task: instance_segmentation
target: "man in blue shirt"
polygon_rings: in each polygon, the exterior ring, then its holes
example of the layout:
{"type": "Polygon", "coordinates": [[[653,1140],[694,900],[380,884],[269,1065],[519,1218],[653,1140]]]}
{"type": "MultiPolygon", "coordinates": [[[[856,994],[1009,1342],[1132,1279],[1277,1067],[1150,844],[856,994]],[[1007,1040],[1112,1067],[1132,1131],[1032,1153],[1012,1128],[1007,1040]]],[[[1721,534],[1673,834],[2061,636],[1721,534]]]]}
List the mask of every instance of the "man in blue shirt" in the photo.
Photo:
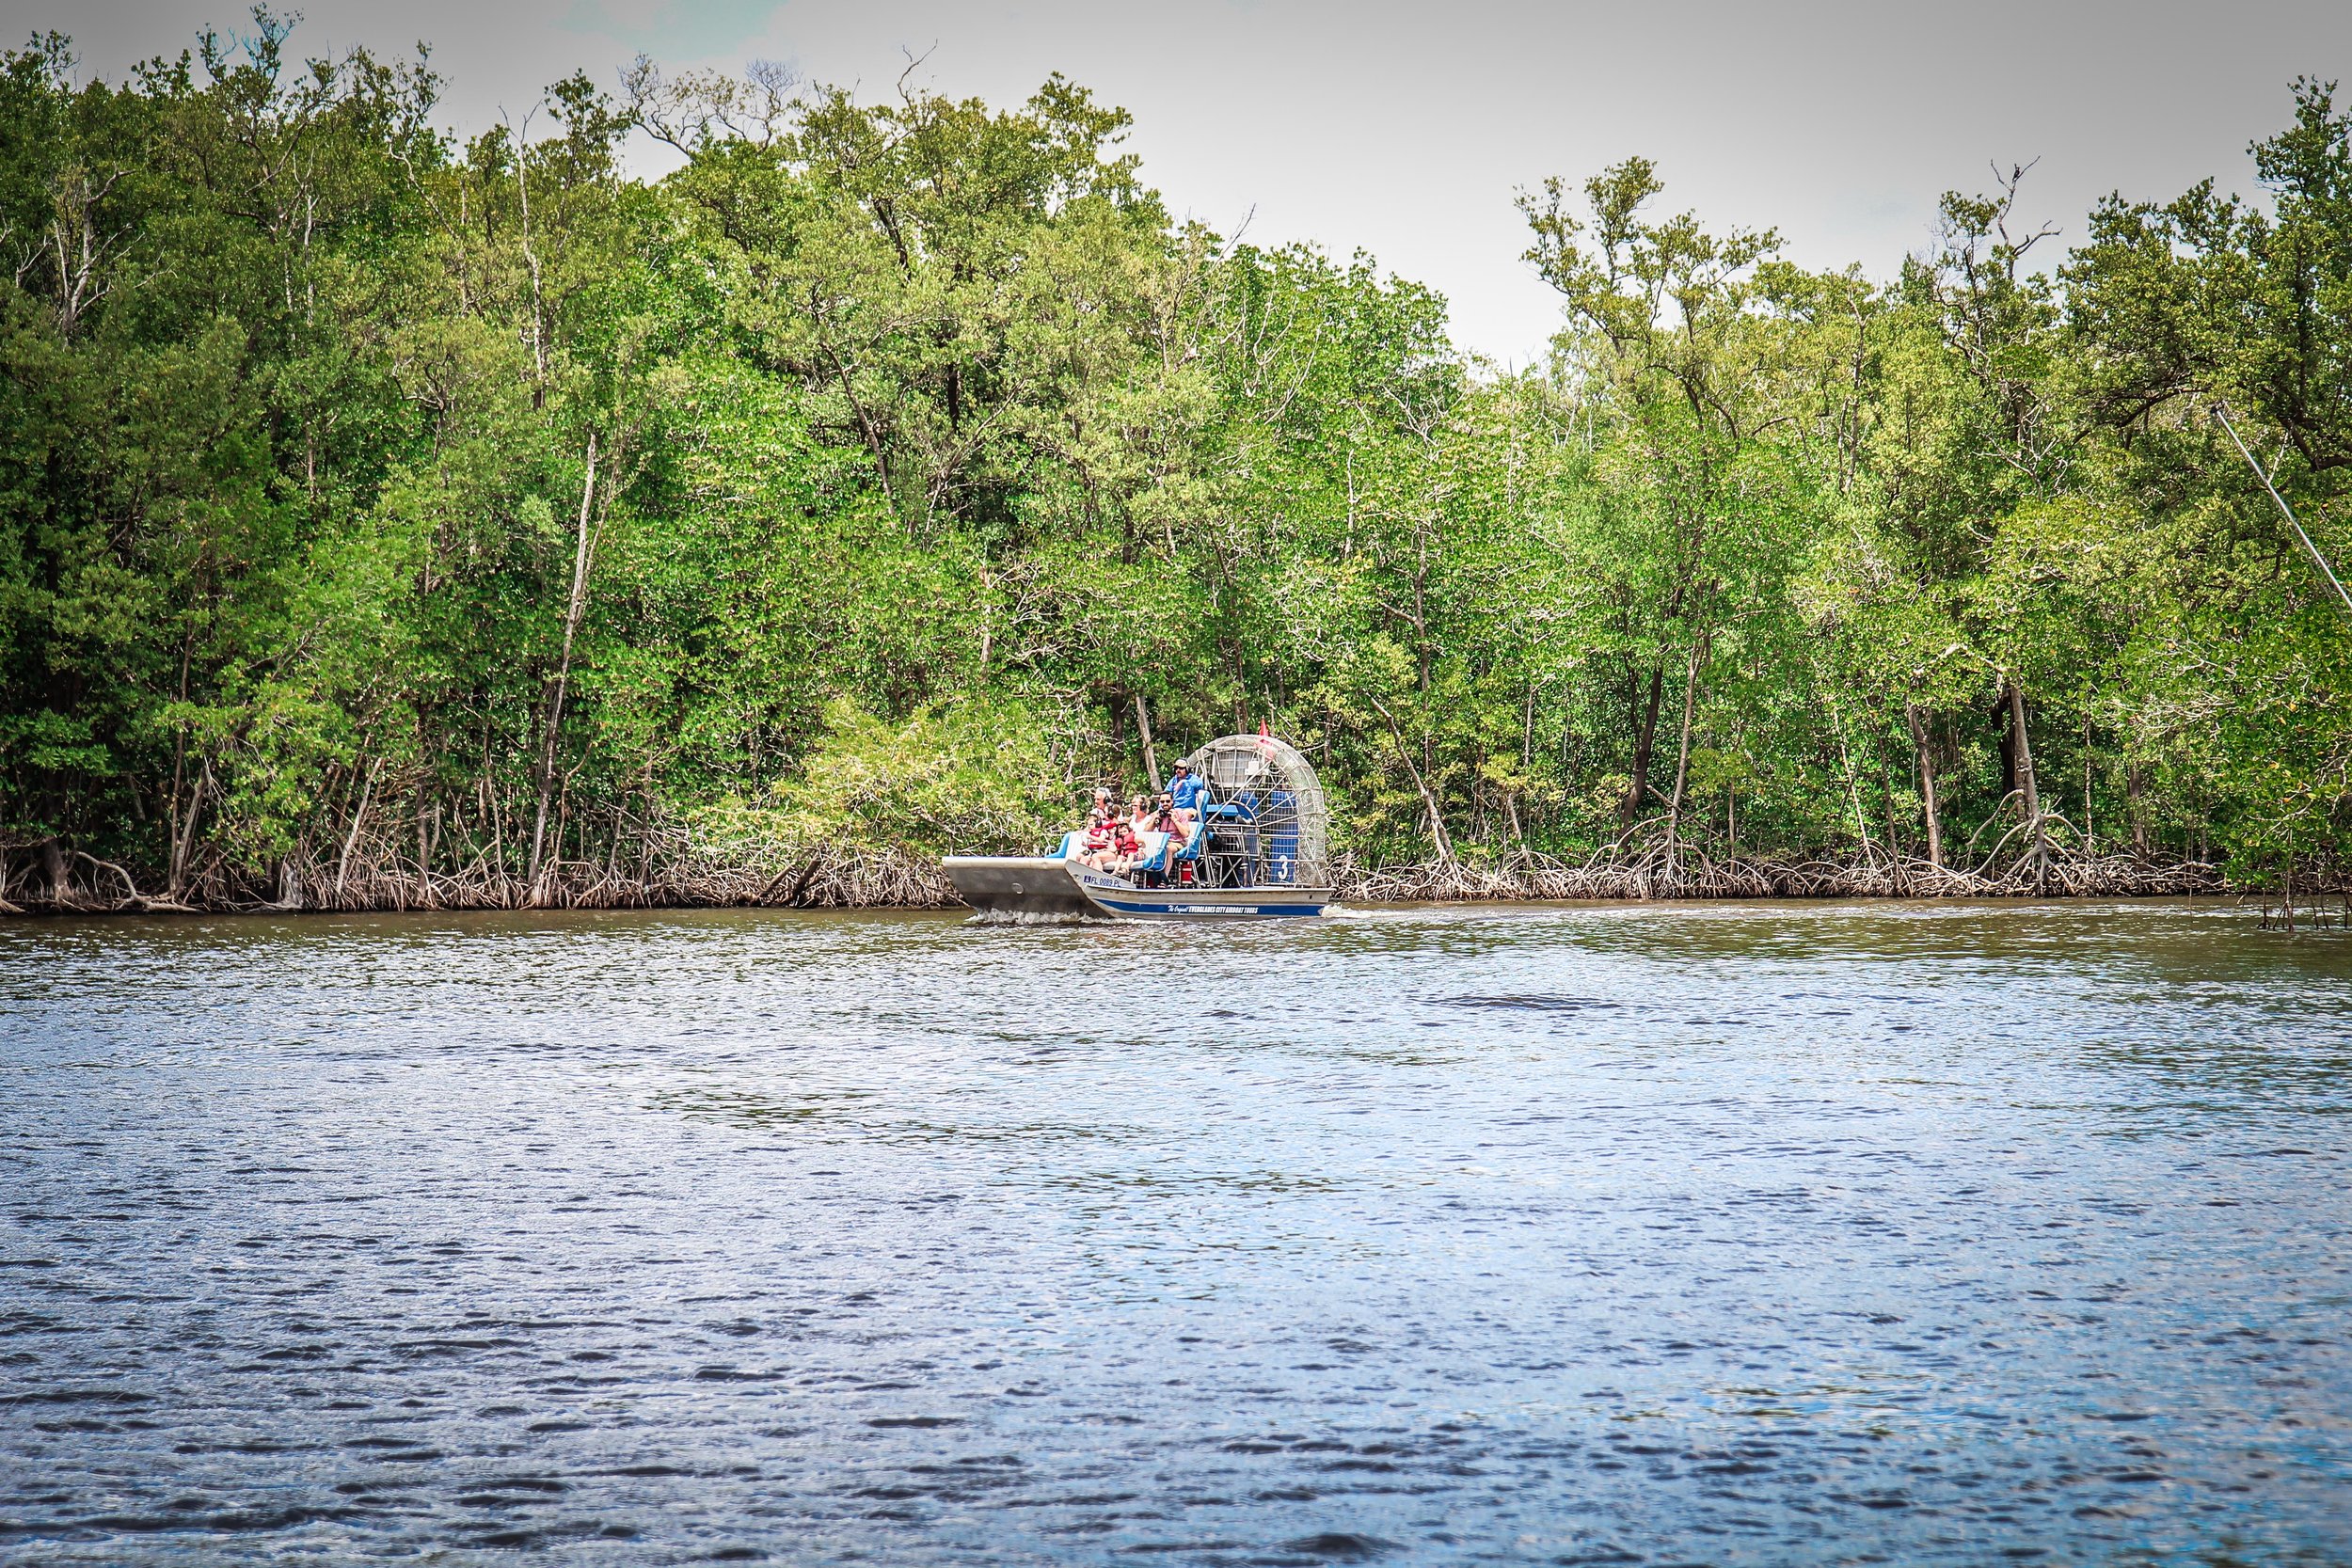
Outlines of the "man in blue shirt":
{"type": "Polygon", "coordinates": [[[1204,781],[1193,772],[1188,763],[1179,761],[1168,786],[1172,805],[1186,827],[1196,819],[1207,801],[1208,788],[1204,781]]]}

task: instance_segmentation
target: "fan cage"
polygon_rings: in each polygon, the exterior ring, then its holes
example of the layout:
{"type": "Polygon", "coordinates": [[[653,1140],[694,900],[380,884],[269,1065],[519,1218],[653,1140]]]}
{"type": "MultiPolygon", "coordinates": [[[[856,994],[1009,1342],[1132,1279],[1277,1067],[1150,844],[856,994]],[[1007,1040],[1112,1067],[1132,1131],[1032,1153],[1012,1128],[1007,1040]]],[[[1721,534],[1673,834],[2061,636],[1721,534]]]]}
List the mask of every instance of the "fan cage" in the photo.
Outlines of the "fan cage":
{"type": "Polygon", "coordinates": [[[1328,886],[1328,809],[1314,770],[1302,754],[1283,741],[1265,736],[1235,735],[1213,741],[1184,759],[1208,785],[1212,823],[1203,859],[1210,880],[1217,886],[1328,886]]]}

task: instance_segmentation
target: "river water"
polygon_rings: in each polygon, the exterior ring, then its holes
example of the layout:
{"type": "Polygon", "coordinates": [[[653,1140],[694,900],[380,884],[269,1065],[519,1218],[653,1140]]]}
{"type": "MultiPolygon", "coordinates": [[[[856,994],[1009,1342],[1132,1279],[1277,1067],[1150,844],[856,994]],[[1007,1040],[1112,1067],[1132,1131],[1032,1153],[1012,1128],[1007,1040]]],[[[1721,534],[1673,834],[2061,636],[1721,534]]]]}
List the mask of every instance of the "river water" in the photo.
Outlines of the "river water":
{"type": "Polygon", "coordinates": [[[217,1561],[1096,1563],[2246,1563],[2352,1561],[2352,936],[2267,933],[2226,905],[1378,910],[1252,927],[987,928],[946,915],[746,913],[8,923],[0,941],[0,1562],[217,1561]]]}

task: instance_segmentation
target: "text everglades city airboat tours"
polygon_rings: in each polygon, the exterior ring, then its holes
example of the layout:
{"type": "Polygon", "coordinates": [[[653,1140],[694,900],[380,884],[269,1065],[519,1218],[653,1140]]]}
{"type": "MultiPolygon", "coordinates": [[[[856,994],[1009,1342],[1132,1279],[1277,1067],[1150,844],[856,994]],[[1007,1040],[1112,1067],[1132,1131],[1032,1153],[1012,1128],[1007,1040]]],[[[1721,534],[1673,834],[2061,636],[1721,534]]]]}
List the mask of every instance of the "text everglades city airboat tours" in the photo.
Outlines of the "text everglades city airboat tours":
{"type": "Polygon", "coordinates": [[[1328,811],[1312,768],[1293,747],[1267,735],[1235,735],[1217,739],[1184,759],[1205,787],[1197,815],[1185,833],[1148,833],[1128,875],[1116,874],[1079,860],[1083,833],[1066,833],[1054,853],[1037,857],[950,856],[942,863],[962,898],[981,914],[1065,919],[1310,916],[1319,914],[1333,898],[1327,856],[1328,811]]]}

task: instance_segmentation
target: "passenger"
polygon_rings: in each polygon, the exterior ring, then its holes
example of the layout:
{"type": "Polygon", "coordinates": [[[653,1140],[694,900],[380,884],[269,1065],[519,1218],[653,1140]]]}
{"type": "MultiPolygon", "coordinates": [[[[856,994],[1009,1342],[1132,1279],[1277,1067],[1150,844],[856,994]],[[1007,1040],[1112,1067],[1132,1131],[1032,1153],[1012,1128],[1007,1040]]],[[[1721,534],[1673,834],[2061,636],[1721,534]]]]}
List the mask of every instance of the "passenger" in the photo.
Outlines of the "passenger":
{"type": "Polygon", "coordinates": [[[1167,847],[1161,870],[1154,882],[1163,883],[1169,880],[1183,881],[1190,870],[1189,863],[1179,863],[1177,853],[1186,841],[1190,829],[1178,821],[1169,794],[1163,791],[1156,798],[1152,806],[1149,831],[1166,835],[1167,847]]]}
{"type": "Polygon", "coordinates": [[[1208,790],[1204,780],[1195,773],[1188,763],[1179,761],[1169,783],[1168,795],[1178,820],[1186,833],[1206,805],[1208,790]]]}
{"type": "Polygon", "coordinates": [[[1099,786],[1093,791],[1092,803],[1087,816],[1087,826],[1090,829],[1098,825],[1107,826],[1115,814],[1112,792],[1107,786],[1099,786]]]}
{"type": "Polygon", "coordinates": [[[1108,816],[1098,816],[1096,812],[1090,811],[1074,858],[1082,863],[1100,868],[1105,867],[1112,855],[1114,820],[1108,816]]]}
{"type": "MultiPolygon", "coordinates": [[[[1131,798],[1126,826],[1136,838],[1139,847],[1136,860],[1138,866],[1151,858],[1151,834],[1171,832],[1171,827],[1165,826],[1152,796],[1138,793],[1131,798]]],[[[1156,886],[1157,873],[1146,871],[1143,875],[1146,882],[1156,886]]]]}
{"type": "Polygon", "coordinates": [[[1116,875],[1126,876],[1132,874],[1142,858],[1142,842],[1127,820],[1118,820],[1109,826],[1110,847],[1107,858],[1102,864],[1102,868],[1116,875]]]}

